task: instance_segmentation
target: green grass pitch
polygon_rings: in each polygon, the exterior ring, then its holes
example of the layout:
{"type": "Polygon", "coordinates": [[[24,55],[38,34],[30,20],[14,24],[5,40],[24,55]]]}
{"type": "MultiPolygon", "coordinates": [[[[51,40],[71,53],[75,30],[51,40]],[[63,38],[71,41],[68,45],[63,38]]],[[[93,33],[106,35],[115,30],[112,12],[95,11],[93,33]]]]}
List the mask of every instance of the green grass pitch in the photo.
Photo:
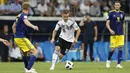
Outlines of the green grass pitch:
{"type": "MultiPolygon", "coordinates": [[[[122,69],[117,69],[116,66],[116,62],[112,62],[111,64],[111,68],[107,69],[105,66],[105,62],[74,62],[74,68],[71,70],[66,70],[64,67],[64,63],[60,63],[56,64],[56,67],[54,71],[50,71],[49,69],[51,65],[50,61],[49,63],[43,62],[36,62],[34,66],[34,67],[37,71],[39,73],[130,73],[130,62],[123,62],[122,64],[124,68],[122,69]]],[[[24,66],[22,62],[18,63],[20,62],[16,63],[9,62],[7,63],[0,63],[0,73],[24,73],[24,68],[23,68],[24,66]]]]}

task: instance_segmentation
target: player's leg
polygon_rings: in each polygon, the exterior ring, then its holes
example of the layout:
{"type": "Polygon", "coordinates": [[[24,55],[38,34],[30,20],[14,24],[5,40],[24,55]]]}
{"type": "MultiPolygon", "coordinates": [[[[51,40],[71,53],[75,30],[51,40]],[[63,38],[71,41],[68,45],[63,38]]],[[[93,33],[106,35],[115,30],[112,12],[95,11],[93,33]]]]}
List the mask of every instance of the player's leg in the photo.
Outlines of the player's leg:
{"type": "Polygon", "coordinates": [[[25,67],[25,72],[28,66],[28,57],[27,52],[23,52],[23,60],[25,67]]]}
{"type": "Polygon", "coordinates": [[[89,43],[90,47],[90,60],[93,61],[94,61],[93,54],[93,47],[94,41],[90,41],[89,43]]]}
{"type": "Polygon", "coordinates": [[[117,62],[117,66],[115,67],[120,68],[124,68],[119,64],[121,64],[122,56],[122,46],[118,47],[118,55],[117,59],[118,57],[117,62]]]}
{"type": "Polygon", "coordinates": [[[31,52],[30,57],[28,64],[27,70],[28,68],[28,70],[32,69],[32,65],[33,66],[36,59],[36,56],[38,52],[35,48],[33,49],[31,49],[30,52],[31,52]]]}
{"type": "Polygon", "coordinates": [[[29,50],[22,38],[14,38],[15,44],[19,47],[21,47],[19,48],[23,51],[22,55],[23,53],[23,60],[25,68],[25,73],[27,71],[28,63],[28,58],[27,53],[29,50]]]}
{"type": "MultiPolygon", "coordinates": [[[[72,44],[71,42],[63,41],[64,44],[62,48],[61,46],[61,56],[62,54],[61,58],[63,58],[63,56],[67,55],[65,54],[69,52],[68,51],[74,47],[74,43],[72,44]]],[[[66,58],[66,60],[67,60],[67,59],[66,58]]]]}
{"type": "Polygon", "coordinates": [[[67,42],[64,40],[60,38],[58,43],[55,45],[57,45],[55,49],[55,53],[54,51],[52,61],[52,65],[50,69],[50,70],[54,70],[56,61],[58,58],[58,54],[61,59],[66,53],[67,53],[70,48],[72,43],[68,42],[67,42]],[[58,45],[59,45],[59,46],[58,47],[58,45]],[[60,50],[60,48],[61,48],[61,49],[60,50]]]}
{"type": "MultiPolygon", "coordinates": [[[[62,58],[65,54],[65,50],[61,50],[60,47],[61,46],[56,46],[55,50],[52,56],[52,64],[50,70],[54,70],[56,62],[58,58],[58,56],[61,60],[62,58]]],[[[62,47],[62,49],[63,49],[63,48],[62,47]]]]}
{"type": "Polygon", "coordinates": [[[84,60],[84,43],[82,42],[81,46],[82,52],[83,50],[82,57],[83,62],[84,60]]]}
{"type": "Polygon", "coordinates": [[[85,41],[84,42],[84,49],[83,56],[83,60],[86,61],[87,52],[88,46],[88,40],[87,40],[85,41]]]}
{"type": "Polygon", "coordinates": [[[110,47],[111,49],[108,54],[108,58],[106,62],[106,67],[109,68],[110,66],[110,60],[114,52],[116,45],[116,36],[110,36],[110,47]]]}
{"type": "Polygon", "coordinates": [[[30,58],[28,62],[28,66],[27,69],[30,70],[32,69],[32,65],[33,66],[36,59],[36,56],[38,52],[35,48],[27,38],[23,38],[23,40],[28,48],[30,50],[27,52],[30,52],[30,56],[29,54],[30,58]]]}
{"type": "Polygon", "coordinates": [[[59,55],[60,57],[60,49],[63,45],[63,40],[60,38],[59,37],[57,44],[56,42],[56,46],[54,52],[52,56],[52,64],[50,70],[54,70],[56,62],[58,58],[59,55]]]}
{"type": "Polygon", "coordinates": [[[56,46],[55,49],[55,50],[52,56],[52,64],[50,70],[54,70],[56,62],[60,53],[60,46],[56,46]]]}
{"type": "Polygon", "coordinates": [[[31,52],[30,59],[30,61],[29,59],[27,64],[27,55],[25,55],[23,59],[24,59],[24,63],[27,70],[25,71],[28,72],[36,73],[38,72],[34,71],[31,69],[33,65],[36,58],[37,51],[31,43],[27,38],[16,38],[14,39],[15,43],[19,46],[17,47],[21,47],[20,48],[24,53],[27,52],[31,51],[29,52],[31,52]]]}
{"type": "Polygon", "coordinates": [[[124,45],[124,35],[119,35],[117,39],[118,39],[117,45],[118,47],[118,57],[117,61],[118,59],[117,64],[117,68],[124,68],[120,65],[122,58],[122,48],[124,45]]]}

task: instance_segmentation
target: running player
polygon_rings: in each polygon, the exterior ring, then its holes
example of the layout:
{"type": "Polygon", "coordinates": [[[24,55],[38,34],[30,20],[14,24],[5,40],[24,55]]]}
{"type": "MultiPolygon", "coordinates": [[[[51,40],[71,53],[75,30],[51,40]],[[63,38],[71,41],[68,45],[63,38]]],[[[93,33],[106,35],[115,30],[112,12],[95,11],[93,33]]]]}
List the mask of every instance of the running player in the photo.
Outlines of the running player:
{"type": "Polygon", "coordinates": [[[115,9],[110,11],[109,14],[109,16],[106,22],[106,26],[110,32],[111,33],[110,40],[110,45],[111,51],[109,53],[108,60],[106,62],[106,67],[109,68],[110,66],[110,60],[112,55],[113,55],[115,48],[118,48],[118,57],[117,66],[115,67],[120,68],[124,68],[120,65],[122,58],[122,48],[124,45],[124,39],[123,26],[125,15],[125,13],[124,12],[120,10],[121,4],[120,6],[120,2],[116,1],[114,5],[115,9]]]}
{"type": "Polygon", "coordinates": [[[58,42],[56,44],[55,50],[52,57],[52,65],[50,69],[50,70],[54,70],[56,61],[58,59],[58,55],[61,59],[63,57],[70,48],[73,42],[75,42],[76,43],[80,34],[80,30],[81,31],[79,27],[75,21],[70,19],[69,17],[70,13],[68,10],[64,10],[63,9],[62,14],[63,19],[59,21],[56,25],[55,29],[53,30],[51,42],[52,44],[55,40],[56,33],[60,27],[61,29],[61,33],[60,33],[58,42]],[[77,31],[75,39],[74,37],[75,29],[77,31]]]}
{"type": "Polygon", "coordinates": [[[14,40],[16,44],[16,46],[17,44],[19,48],[20,46],[20,48],[23,52],[23,57],[25,68],[25,72],[28,73],[37,73],[34,68],[33,70],[32,67],[35,61],[37,53],[37,51],[31,43],[26,37],[25,35],[26,33],[27,27],[29,27],[33,28],[33,29],[38,31],[39,30],[37,26],[35,26],[28,21],[27,16],[29,13],[30,5],[26,2],[24,3],[23,3],[22,7],[22,11],[17,17],[12,27],[14,35],[14,40]],[[29,61],[28,59],[28,52],[30,52],[31,53],[29,61]]]}

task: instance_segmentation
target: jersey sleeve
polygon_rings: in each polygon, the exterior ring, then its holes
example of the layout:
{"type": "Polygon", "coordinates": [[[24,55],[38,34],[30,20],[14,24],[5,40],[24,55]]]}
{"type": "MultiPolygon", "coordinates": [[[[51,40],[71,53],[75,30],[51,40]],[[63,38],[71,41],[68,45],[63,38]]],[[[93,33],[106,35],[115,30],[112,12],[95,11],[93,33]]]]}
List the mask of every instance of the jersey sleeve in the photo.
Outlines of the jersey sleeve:
{"type": "Polygon", "coordinates": [[[26,20],[28,18],[27,15],[23,15],[22,18],[23,22],[25,18],[26,20]]]}
{"type": "Polygon", "coordinates": [[[56,25],[54,30],[57,30],[55,31],[59,30],[60,26],[60,22],[59,21],[56,25]]]}
{"type": "Polygon", "coordinates": [[[93,21],[94,26],[97,26],[96,22],[93,21]]]}
{"type": "Polygon", "coordinates": [[[111,16],[112,18],[111,12],[109,12],[107,20],[111,20],[111,16]]]}
{"type": "Polygon", "coordinates": [[[123,11],[123,22],[125,19],[125,13],[123,11]]]}
{"type": "Polygon", "coordinates": [[[78,31],[79,27],[75,21],[73,26],[76,31],[77,29],[78,31]]]}

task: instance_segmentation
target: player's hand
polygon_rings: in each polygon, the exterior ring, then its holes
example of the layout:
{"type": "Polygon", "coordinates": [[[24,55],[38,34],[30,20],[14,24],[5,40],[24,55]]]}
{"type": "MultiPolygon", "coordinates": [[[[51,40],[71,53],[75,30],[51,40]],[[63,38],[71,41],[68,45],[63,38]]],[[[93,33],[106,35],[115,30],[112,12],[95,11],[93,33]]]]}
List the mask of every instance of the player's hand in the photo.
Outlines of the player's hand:
{"type": "Polygon", "coordinates": [[[38,31],[39,30],[38,26],[33,26],[33,29],[38,31]]]}
{"type": "Polygon", "coordinates": [[[112,35],[115,35],[115,32],[111,29],[109,30],[112,35]]]}
{"type": "Polygon", "coordinates": [[[74,43],[77,43],[78,42],[77,39],[74,39],[74,43]]]}
{"type": "Polygon", "coordinates": [[[94,37],[94,41],[98,40],[97,39],[97,37],[94,37]]]}
{"type": "Polygon", "coordinates": [[[55,39],[51,39],[51,41],[49,42],[54,43],[55,39]]]}
{"type": "Polygon", "coordinates": [[[7,46],[9,46],[11,44],[6,40],[1,41],[7,46]]]}
{"type": "Polygon", "coordinates": [[[43,57],[43,55],[39,55],[41,56],[38,58],[42,59],[43,57]]]}

